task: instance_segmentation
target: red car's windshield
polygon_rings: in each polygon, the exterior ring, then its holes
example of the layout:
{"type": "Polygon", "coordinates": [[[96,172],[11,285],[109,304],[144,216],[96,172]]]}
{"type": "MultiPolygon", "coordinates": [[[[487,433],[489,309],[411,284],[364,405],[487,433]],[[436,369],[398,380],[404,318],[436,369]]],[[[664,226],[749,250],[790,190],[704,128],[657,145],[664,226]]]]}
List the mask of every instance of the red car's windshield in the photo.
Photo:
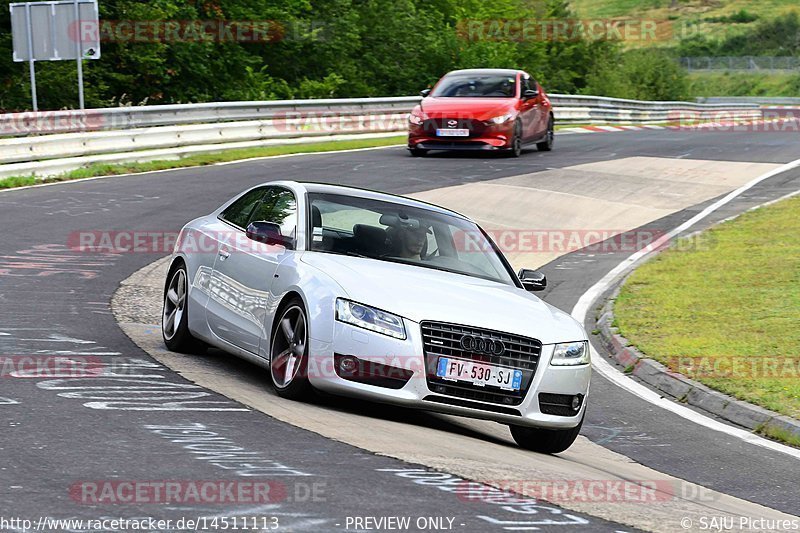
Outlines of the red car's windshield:
{"type": "Polygon", "coordinates": [[[492,74],[475,75],[459,74],[444,77],[434,89],[431,96],[436,97],[494,97],[511,98],[516,96],[516,77],[492,74]]]}

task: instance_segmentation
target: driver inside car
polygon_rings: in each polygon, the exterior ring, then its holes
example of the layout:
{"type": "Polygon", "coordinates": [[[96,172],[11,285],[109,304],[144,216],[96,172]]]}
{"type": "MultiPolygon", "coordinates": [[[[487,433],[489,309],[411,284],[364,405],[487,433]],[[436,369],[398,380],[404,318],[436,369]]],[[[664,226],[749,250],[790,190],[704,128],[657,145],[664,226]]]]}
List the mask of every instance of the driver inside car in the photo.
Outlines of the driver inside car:
{"type": "Polygon", "coordinates": [[[427,240],[428,229],[424,226],[416,227],[401,225],[398,227],[393,228],[391,238],[393,246],[393,256],[400,258],[423,260],[422,254],[424,246],[427,240]]]}

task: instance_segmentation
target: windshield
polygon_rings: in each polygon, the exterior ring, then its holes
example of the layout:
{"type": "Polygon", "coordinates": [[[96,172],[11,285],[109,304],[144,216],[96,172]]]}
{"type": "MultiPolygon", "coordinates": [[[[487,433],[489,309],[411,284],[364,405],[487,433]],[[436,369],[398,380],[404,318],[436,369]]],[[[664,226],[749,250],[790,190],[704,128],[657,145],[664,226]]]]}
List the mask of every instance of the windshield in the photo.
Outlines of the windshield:
{"type": "Polygon", "coordinates": [[[440,270],[516,285],[504,263],[478,226],[459,217],[394,203],[354,197],[330,194],[309,193],[312,232],[306,249],[321,252],[358,256],[440,270]]]}
{"type": "Polygon", "coordinates": [[[508,98],[516,96],[516,80],[514,76],[491,74],[455,74],[444,77],[433,90],[431,96],[438,97],[501,97],[508,98]]]}

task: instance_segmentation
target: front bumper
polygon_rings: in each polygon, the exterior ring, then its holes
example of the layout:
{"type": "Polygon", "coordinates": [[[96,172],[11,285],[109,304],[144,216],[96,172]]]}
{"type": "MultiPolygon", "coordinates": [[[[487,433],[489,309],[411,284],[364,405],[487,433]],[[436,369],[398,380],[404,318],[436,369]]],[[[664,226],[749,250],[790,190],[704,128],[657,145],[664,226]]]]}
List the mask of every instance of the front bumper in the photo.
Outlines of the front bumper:
{"type": "Polygon", "coordinates": [[[427,125],[410,125],[408,139],[408,149],[437,150],[480,150],[487,151],[506,150],[511,148],[513,133],[513,122],[500,125],[482,126],[478,127],[470,125],[470,135],[466,137],[455,137],[437,136],[434,128],[427,125]]]}
{"type": "Polygon", "coordinates": [[[335,323],[334,341],[326,342],[311,339],[309,346],[309,379],[315,388],[334,394],[469,417],[490,420],[505,424],[556,429],[568,429],[578,425],[585,411],[591,371],[590,365],[571,367],[558,367],[550,365],[554,345],[543,345],[538,364],[527,392],[519,405],[507,405],[463,398],[433,391],[426,374],[422,334],[419,324],[406,320],[407,340],[398,340],[339,322],[335,323]],[[355,381],[343,378],[334,368],[334,355],[355,357],[360,360],[399,370],[393,377],[408,375],[412,376],[401,387],[389,387],[384,380],[380,386],[369,380],[355,381]],[[540,400],[540,393],[545,393],[544,398],[549,398],[553,395],[581,395],[583,400],[579,410],[571,416],[543,413],[541,407],[548,408],[540,400]]]}

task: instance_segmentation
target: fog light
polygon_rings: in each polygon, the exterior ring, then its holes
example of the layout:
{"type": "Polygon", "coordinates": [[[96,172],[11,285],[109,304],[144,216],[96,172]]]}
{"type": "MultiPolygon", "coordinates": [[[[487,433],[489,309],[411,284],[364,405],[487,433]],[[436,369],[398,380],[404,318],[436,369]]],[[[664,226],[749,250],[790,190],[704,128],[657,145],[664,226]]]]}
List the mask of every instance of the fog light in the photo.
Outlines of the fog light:
{"type": "Polygon", "coordinates": [[[345,356],[340,358],[339,363],[339,368],[342,373],[350,374],[355,372],[358,366],[358,362],[356,358],[352,357],[345,356]]]}
{"type": "Polygon", "coordinates": [[[571,403],[571,407],[573,411],[578,411],[582,405],[583,395],[579,394],[574,396],[573,397],[571,403]]]}

